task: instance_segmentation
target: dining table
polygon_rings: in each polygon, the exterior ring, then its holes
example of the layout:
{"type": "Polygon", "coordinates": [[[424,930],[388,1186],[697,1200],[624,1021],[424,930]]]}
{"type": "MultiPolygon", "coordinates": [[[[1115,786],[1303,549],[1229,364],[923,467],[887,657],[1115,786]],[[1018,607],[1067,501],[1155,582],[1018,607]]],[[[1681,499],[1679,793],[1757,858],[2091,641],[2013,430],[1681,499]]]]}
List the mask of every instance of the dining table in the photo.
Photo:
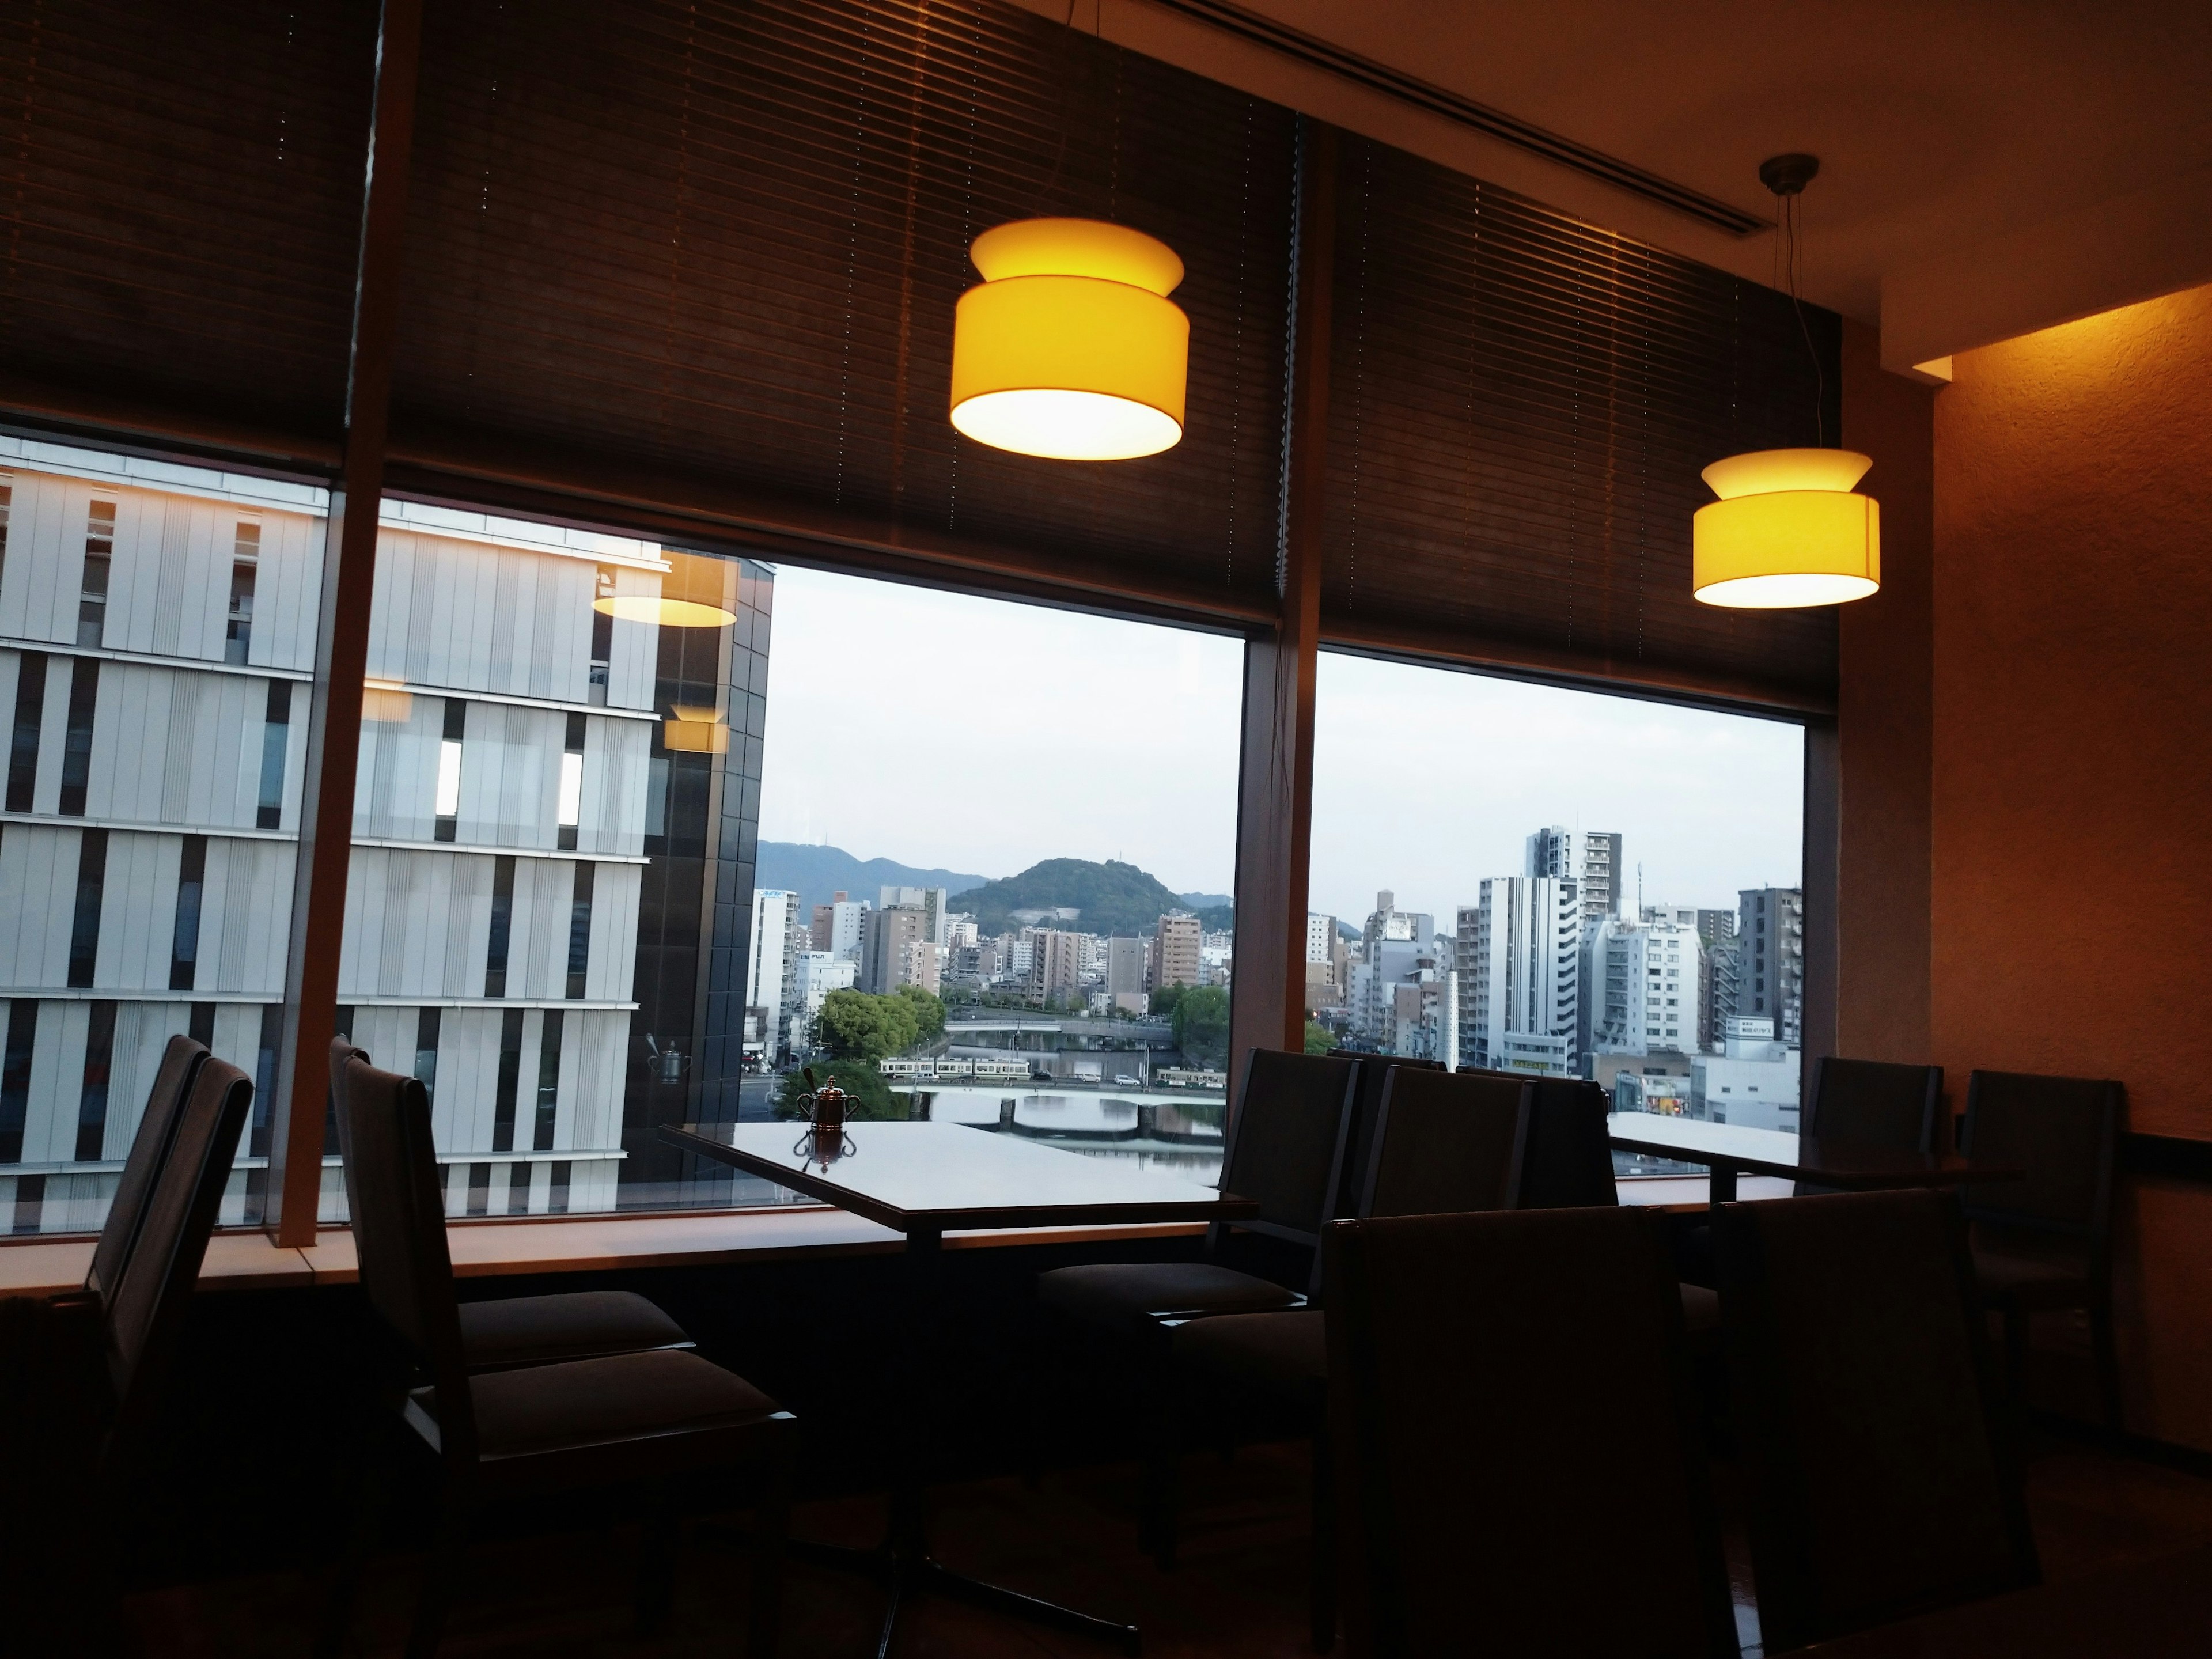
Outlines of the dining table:
{"type": "Polygon", "coordinates": [[[818,1133],[806,1122],[720,1122],[662,1126],[660,1136],[677,1147],[854,1213],[902,1234],[906,1285],[899,1340],[905,1375],[922,1379],[902,1413],[890,1512],[882,1541],[863,1552],[794,1539],[794,1552],[871,1575],[888,1591],[877,1654],[888,1659],[902,1607],[925,1593],[938,1593],[1112,1642],[1131,1654],[1140,1650],[1139,1629],[955,1572],[930,1555],[926,1504],[933,1381],[942,1376],[941,1259],[945,1233],[1001,1229],[1051,1229],[1160,1222],[1232,1223],[1258,1215],[1258,1204],[1130,1159],[1066,1152],[980,1127],[933,1121],[848,1121],[839,1133],[818,1133]]]}
{"type": "Polygon", "coordinates": [[[2025,1172],[2017,1165],[1949,1154],[1923,1153],[1840,1139],[1765,1129],[1661,1113],[1616,1112],[1607,1115],[1607,1139],[1613,1149],[1707,1168],[1709,1203],[1715,1206],[1736,1200],[1738,1176],[1745,1173],[1778,1176],[1838,1191],[1960,1187],[1987,1182],[2018,1181],[2025,1172]]]}
{"type": "Polygon", "coordinates": [[[2198,1659],[2212,1647],[2212,1543],[2185,1551],[2120,1562],[2042,1585],[1914,1617],[1802,1649],[1806,1659],[2198,1659]]]}

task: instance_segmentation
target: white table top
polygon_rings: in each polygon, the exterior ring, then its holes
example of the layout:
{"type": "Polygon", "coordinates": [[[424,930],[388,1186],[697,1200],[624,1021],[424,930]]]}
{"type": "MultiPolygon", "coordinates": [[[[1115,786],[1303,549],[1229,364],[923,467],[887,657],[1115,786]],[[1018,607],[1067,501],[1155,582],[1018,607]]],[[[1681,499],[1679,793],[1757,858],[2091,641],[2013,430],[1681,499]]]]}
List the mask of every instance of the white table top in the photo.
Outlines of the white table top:
{"type": "Polygon", "coordinates": [[[848,1123],[842,1146],[823,1149],[803,1121],[688,1125],[662,1132],[677,1145],[904,1231],[1170,1220],[1236,1220],[1255,1214],[1257,1206],[1169,1172],[1117,1158],[1089,1157],[975,1127],[925,1121],[848,1123]]]}

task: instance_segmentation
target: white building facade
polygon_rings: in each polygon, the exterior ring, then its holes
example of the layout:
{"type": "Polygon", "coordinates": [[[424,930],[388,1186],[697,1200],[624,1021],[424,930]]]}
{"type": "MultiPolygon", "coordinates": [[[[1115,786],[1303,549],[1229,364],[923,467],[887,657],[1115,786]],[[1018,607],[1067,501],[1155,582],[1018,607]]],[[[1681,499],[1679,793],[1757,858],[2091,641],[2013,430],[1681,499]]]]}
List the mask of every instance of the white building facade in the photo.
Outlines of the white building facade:
{"type": "Polygon", "coordinates": [[[1582,908],[1578,888],[1574,881],[1526,876],[1488,878],[1480,884],[1478,904],[1458,911],[1455,946],[1462,1006],[1459,1029],[1461,1063],[1472,1066],[1562,1077],[1577,1075],[1576,1028],[1579,997],[1582,908]]]}

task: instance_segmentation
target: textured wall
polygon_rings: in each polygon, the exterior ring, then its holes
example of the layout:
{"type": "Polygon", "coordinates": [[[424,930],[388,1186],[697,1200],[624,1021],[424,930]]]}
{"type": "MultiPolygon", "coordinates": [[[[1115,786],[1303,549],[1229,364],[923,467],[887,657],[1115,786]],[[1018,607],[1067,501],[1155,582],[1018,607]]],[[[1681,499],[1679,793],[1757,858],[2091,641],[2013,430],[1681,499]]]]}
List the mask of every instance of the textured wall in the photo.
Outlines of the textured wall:
{"type": "MultiPolygon", "coordinates": [[[[1936,404],[1932,937],[1934,1051],[1960,1089],[1974,1066],[2123,1079],[2136,1131],[2212,1139],[2212,1098],[2203,1068],[2207,984],[2212,984],[2212,888],[2207,884],[2208,827],[2212,827],[2212,287],[2206,287],[1964,355],[1936,404]]],[[[2122,1257],[2131,1428],[2212,1448],[2212,1189],[2143,1182],[2124,1204],[2122,1257]]]]}
{"type": "Polygon", "coordinates": [[[1881,370],[1880,335],[1847,319],[1843,337],[1844,447],[1871,455],[1875,463],[1861,487],[1881,503],[1882,586],[1879,593],[1839,609],[1837,1053],[1861,1058],[1923,1064],[1929,1056],[1933,556],[1933,388],[1881,370]]]}

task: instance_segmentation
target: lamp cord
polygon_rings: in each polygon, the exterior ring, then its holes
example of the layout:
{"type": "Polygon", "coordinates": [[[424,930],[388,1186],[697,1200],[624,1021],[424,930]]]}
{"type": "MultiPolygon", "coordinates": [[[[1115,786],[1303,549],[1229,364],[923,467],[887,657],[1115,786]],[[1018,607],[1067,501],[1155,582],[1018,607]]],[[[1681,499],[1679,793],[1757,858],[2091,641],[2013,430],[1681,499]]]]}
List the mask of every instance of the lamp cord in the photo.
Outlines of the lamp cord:
{"type": "Polygon", "coordinates": [[[1802,280],[1802,245],[1796,194],[1778,194],[1782,222],[1775,251],[1785,270],[1788,292],[1814,371],[1816,385],[1815,420],[1817,447],[1825,447],[1825,371],[1811,337],[1800,294],[1802,280]]]}

